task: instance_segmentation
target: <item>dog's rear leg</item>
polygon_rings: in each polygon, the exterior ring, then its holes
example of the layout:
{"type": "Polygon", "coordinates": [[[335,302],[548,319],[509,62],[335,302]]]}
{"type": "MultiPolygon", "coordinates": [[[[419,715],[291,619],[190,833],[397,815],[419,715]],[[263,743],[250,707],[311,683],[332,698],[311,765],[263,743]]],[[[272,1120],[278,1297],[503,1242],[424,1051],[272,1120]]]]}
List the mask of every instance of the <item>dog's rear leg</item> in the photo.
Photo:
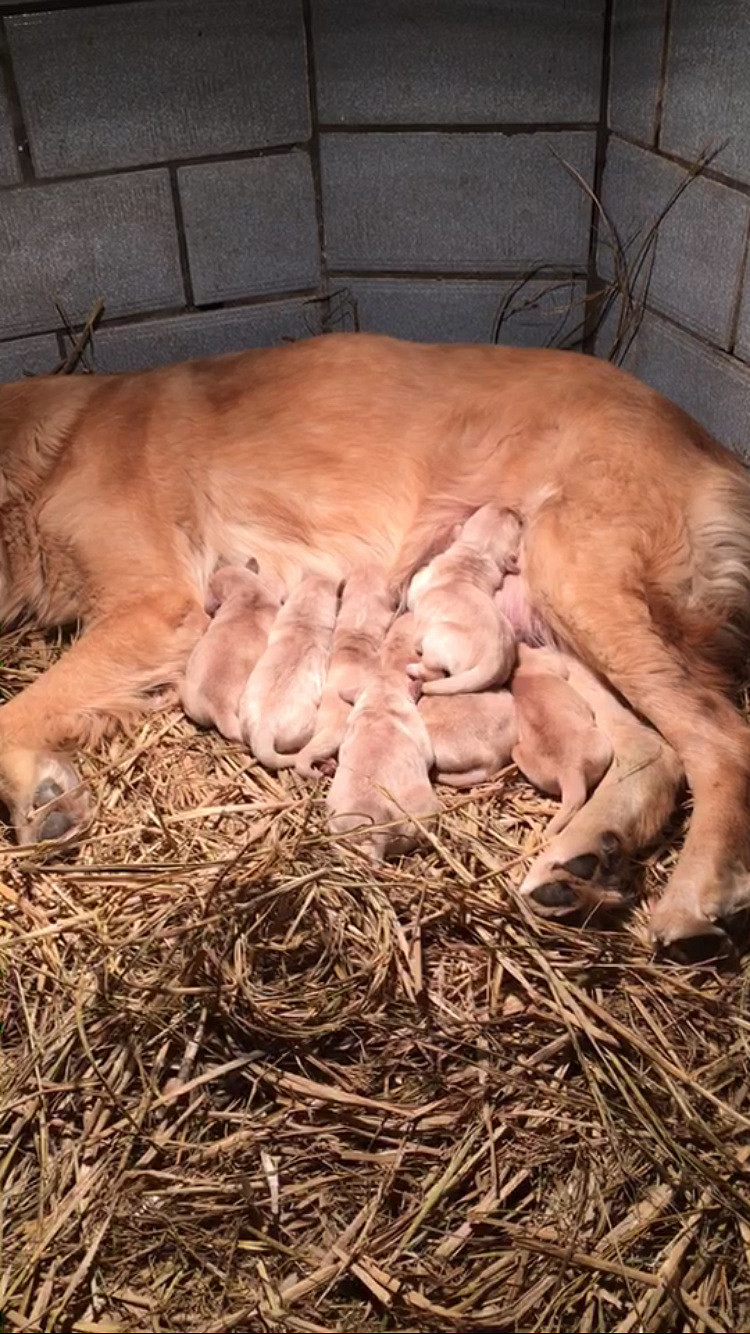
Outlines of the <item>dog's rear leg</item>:
{"type": "Polygon", "coordinates": [[[550,917],[587,916],[600,907],[620,908],[624,900],[615,887],[625,859],[648,845],[662,830],[673,811],[684,773],[675,752],[659,735],[622,708],[623,719],[617,727],[614,761],[587,803],[576,813],[564,830],[553,838],[532,864],[520,888],[536,911],[550,917]]]}
{"type": "MultiPolygon", "coordinates": [[[[711,666],[687,648],[663,638],[643,596],[639,594],[637,570],[622,568],[612,549],[604,560],[600,544],[585,540],[579,527],[573,534],[558,511],[536,524],[528,548],[527,576],[534,601],[573,650],[610,680],[634,708],[650,720],[675,750],[683,765],[693,795],[694,811],[685,845],[667,889],[652,916],[652,931],[657,940],[669,944],[686,938],[723,936],[718,923],[750,903],[750,832],[747,825],[750,794],[750,731],[721,690],[712,684],[711,666]],[[564,561],[565,550],[576,552],[576,561],[564,561]]],[[[621,562],[633,556],[621,546],[621,562]]]]}
{"type": "Polygon", "coordinates": [[[86,826],[90,815],[90,799],[70,761],[61,753],[82,744],[105,729],[108,723],[146,707],[145,692],[174,682],[207,621],[198,601],[188,590],[119,606],[95,622],[53,667],[0,709],[0,798],[9,809],[19,844],[56,839],[71,840],[86,826]]]}

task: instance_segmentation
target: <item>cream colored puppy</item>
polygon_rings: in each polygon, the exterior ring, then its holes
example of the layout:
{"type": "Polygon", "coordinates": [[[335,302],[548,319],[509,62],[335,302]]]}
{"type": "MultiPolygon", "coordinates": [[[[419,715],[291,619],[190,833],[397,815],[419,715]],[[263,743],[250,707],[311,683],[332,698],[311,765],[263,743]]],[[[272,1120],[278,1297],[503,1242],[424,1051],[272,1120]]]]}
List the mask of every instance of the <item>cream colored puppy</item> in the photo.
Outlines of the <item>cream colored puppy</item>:
{"type": "Polygon", "coordinates": [[[338,605],[338,582],[324,576],[310,574],[304,577],[290,595],[278,614],[269,635],[267,647],[250,676],[240,701],[239,712],[242,735],[255,757],[267,768],[276,769],[293,766],[298,753],[311,738],[325,681],[338,605]]]}
{"type": "Polygon", "coordinates": [[[417,707],[427,727],[433,747],[437,782],[456,787],[469,787],[489,780],[511,762],[512,752],[518,740],[518,726],[516,704],[509,690],[500,688],[477,693],[455,696],[422,696],[417,707]]]}
{"type": "Polygon", "coordinates": [[[239,702],[249,676],[264,650],[284,593],[283,587],[274,576],[262,577],[258,572],[258,563],[253,560],[246,566],[226,566],[216,571],[209,582],[205,608],[212,620],[190,656],[180,688],[181,704],[187,716],[202,726],[214,726],[229,740],[240,741],[239,702]]]}
{"type": "Polygon", "coordinates": [[[608,736],[597,725],[593,710],[569,682],[570,667],[565,655],[550,648],[531,648],[522,644],[519,648],[519,662],[511,682],[511,690],[517,709],[519,739],[513,750],[513,760],[533,785],[562,800],[562,808],[547,827],[546,833],[551,836],[563,829],[586,801],[588,794],[599,782],[611,764],[614,752],[608,736]]]}
{"type": "Polygon", "coordinates": [[[384,644],[381,663],[355,701],[340,748],[338,766],[328,794],[329,826],[334,833],[347,833],[365,826],[357,840],[373,861],[403,855],[419,843],[419,829],[409,817],[429,820],[440,808],[429,778],[434,759],[430,737],[413,698],[420,687],[406,675],[406,665],[413,652],[414,625],[410,614],[396,618],[384,644]]]}
{"type": "Polygon", "coordinates": [[[334,632],[330,664],[316,720],[314,735],[297,757],[295,766],[300,775],[314,778],[336,755],[345,732],[353,701],[360,692],[379,663],[383,642],[396,610],[394,598],[389,590],[387,571],[384,565],[372,562],[354,569],[346,580],[334,632]]]}
{"type": "Polygon", "coordinates": [[[424,681],[424,695],[468,693],[507,681],[515,661],[515,637],[510,623],[492,599],[508,571],[516,571],[521,529],[520,519],[514,512],[487,505],[478,510],[458,529],[455,542],[411,580],[406,603],[416,618],[416,647],[421,660],[408,665],[411,676],[424,681]]]}

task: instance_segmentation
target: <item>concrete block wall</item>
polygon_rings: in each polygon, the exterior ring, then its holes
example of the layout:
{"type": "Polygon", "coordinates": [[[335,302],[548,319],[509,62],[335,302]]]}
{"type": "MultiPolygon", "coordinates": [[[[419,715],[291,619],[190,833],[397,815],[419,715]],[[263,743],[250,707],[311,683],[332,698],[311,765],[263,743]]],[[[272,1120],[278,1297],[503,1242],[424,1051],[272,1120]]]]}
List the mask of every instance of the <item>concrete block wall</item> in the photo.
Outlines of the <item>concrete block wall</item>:
{"type": "Polygon", "coordinates": [[[100,369],[127,369],[306,335],[326,328],[358,326],[415,338],[488,340],[499,304],[519,277],[541,264],[545,272],[522,293],[523,311],[503,328],[502,340],[537,345],[577,325],[581,309],[565,316],[565,302],[584,297],[589,271],[591,207],[558,158],[564,158],[592,185],[596,181],[606,0],[297,0],[0,0],[0,379],[52,367],[63,349],[61,307],[72,322],[81,322],[100,297],[106,314],[94,340],[94,365],[100,369]],[[568,283],[562,294],[549,293],[551,279],[568,283]]]}
{"type": "MultiPolygon", "coordinates": [[[[706,151],[722,148],[705,172],[690,183],[658,231],[644,321],[624,365],[685,408],[728,445],[750,457],[750,273],[748,255],[750,224],[750,6],[739,0],[614,0],[609,81],[609,134],[602,198],[624,242],[632,239],[630,255],[695,160],[706,151]]],[[[607,273],[608,256],[600,254],[601,272],[607,273]]],[[[604,353],[610,326],[598,347],[604,353]]]]}

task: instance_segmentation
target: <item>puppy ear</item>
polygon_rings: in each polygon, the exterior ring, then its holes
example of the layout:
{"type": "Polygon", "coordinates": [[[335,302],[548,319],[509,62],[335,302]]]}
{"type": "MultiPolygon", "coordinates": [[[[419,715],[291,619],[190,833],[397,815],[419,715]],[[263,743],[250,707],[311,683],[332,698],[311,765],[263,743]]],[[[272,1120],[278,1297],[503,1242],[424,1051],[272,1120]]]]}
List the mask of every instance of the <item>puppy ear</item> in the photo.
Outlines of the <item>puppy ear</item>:
{"type": "Polygon", "coordinates": [[[259,564],[257,560],[254,556],[250,556],[245,563],[245,568],[251,572],[255,573],[259,573],[259,564]]]}
{"type": "Polygon", "coordinates": [[[204,602],[204,611],[209,617],[213,617],[216,613],[221,605],[221,601],[209,585],[204,602]]]}

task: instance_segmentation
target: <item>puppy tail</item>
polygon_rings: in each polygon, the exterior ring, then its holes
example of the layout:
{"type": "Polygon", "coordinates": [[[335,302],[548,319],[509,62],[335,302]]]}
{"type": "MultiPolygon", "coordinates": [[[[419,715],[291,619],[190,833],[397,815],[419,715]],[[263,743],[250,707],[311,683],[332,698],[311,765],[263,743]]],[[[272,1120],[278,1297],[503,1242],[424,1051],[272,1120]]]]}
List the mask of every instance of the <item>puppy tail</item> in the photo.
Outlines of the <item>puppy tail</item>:
{"type": "Polygon", "coordinates": [[[423,680],[422,693],[427,696],[432,695],[447,695],[471,693],[481,691],[499,683],[496,658],[491,661],[481,661],[472,668],[458,674],[433,680],[423,680]]]}
{"type": "Polygon", "coordinates": [[[316,734],[311,740],[297,755],[293,762],[297,773],[304,777],[313,778],[320,776],[320,771],[317,766],[336,757],[340,745],[341,737],[330,729],[316,734]]]}
{"type": "Polygon", "coordinates": [[[274,771],[294,767],[298,757],[298,753],[281,753],[276,751],[273,742],[273,738],[267,728],[261,727],[252,734],[249,739],[249,745],[253,755],[265,768],[274,771]]]}
{"type": "Polygon", "coordinates": [[[585,777],[578,771],[574,771],[563,776],[561,783],[562,803],[561,808],[550,822],[545,831],[545,837],[550,838],[562,831],[578,811],[582,809],[588,797],[588,792],[585,777]]]}

